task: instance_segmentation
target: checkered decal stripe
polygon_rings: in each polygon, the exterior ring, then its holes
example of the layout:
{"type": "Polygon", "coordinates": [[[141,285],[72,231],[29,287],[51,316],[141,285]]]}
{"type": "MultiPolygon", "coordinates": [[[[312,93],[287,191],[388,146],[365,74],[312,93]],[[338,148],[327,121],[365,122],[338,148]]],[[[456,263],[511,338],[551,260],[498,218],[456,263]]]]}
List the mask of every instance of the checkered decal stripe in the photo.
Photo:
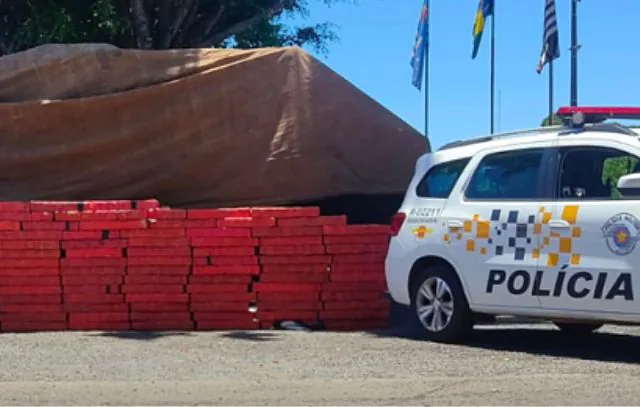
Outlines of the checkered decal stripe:
{"type": "Polygon", "coordinates": [[[470,252],[477,252],[482,255],[513,256],[514,260],[521,261],[525,259],[528,253],[534,259],[546,257],[547,266],[557,266],[561,260],[565,264],[578,265],[581,258],[580,254],[573,251],[575,239],[580,238],[582,229],[576,224],[580,205],[568,205],[563,208],[562,219],[568,222],[571,226],[568,232],[561,233],[550,230],[549,223],[552,219],[552,213],[547,211],[544,207],[540,207],[537,214],[526,213],[516,210],[509,210],[493,209],[488,220],[481,219],[479,214],[475,214],[472,220],[464,222],[464,227],[444,235],[444,241],[448,244],[464,243],[465,251],[470,252]]]}

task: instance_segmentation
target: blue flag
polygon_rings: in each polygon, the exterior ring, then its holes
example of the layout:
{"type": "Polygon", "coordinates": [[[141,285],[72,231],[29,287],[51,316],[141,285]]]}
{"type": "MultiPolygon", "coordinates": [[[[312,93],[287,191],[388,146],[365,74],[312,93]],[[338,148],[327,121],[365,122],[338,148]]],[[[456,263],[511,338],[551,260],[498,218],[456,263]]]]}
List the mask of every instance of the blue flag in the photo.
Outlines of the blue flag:
{"type": "Polygon", "coordinates": [[[412,84],[419,90],[421,89],[423,77],[423,72],[425,64],[425,59],[428,42],[428,28],[429,6],[429,0],[424,0],[419,22],[412,55],[411,62],[413,72],[412,75],[412,84]]]}

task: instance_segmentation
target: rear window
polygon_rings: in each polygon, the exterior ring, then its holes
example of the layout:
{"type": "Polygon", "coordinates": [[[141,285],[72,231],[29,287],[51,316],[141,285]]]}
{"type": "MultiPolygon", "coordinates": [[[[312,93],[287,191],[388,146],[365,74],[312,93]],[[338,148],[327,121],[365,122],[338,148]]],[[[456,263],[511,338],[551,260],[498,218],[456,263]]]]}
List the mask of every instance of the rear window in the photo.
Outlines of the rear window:
{"type": "Polygon", "coordinates": [[[417,196],[423,198],[431,198],[444,199],[448,198],[458,179],[468,163],[470,159],[465,157],[464,159],[457,160],[439,164],[434,166],[427,172],[418,185],[416,191],[417,196]]]}

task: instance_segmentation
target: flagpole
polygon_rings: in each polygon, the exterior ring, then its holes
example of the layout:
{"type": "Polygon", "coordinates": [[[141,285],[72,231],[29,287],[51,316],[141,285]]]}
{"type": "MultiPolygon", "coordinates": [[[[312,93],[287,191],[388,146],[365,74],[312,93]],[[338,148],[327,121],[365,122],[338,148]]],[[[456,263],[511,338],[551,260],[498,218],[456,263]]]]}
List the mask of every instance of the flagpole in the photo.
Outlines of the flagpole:
{"type": "Polygon", "coordinates": [[[496,0],[493,1],[492,7],[493,7],[491,19],[491,47],[490,54],[491,52],[490,61],[490,133],[494,135],[495,99],[495,13],[495,7],[496,0]]]}
{"type": "Polygon", "coordinates": [[[424,48],[425,46],[424,65],[424,107],[425,125],[424,133],[428,144],[429,122],[429,56],[430,44],[429,27],[429,23],[431,12],[430,5],[430,1],[426,0],[427,8],[429,17],[426,19],[425,36],[425,41],[424,48]]]}
{"type": "Polygon", "coordinates": [[[548,61],[549,93],[549,109],[548,116],[549,120],[548,125],[553,125],[553,92],[554,89],[553,84],[553,60],[548,61]]]}
{"type": "Polygon", "coordinates": [[[571,106],[577,106],[578,100],[577,59],[578,50],[580,49],[577,36],[577,4],[579,0],[572,0],[571,13],[571,59],[570,100],[571,106]]]}

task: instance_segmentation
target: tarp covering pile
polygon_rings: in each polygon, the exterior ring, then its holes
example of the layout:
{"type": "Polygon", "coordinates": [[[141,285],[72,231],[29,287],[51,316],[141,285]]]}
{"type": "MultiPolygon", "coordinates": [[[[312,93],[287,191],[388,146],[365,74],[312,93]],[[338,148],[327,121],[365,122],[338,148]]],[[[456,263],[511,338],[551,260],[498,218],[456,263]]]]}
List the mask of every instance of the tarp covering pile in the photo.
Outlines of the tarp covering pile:
{"type": "Polygon", "coordinates": [[[300,48],[273,48],[250,50],[187,50],[153,51],[124,50],[108,45],[48,45],[0,58],[0,200],[45,199],[49,200],[130,199],[153,197],[172,207],[272,205],[351,194],[384,194],[403,193],[412,175],[417,158],[430,148],[423,136],[300,48]]]}

